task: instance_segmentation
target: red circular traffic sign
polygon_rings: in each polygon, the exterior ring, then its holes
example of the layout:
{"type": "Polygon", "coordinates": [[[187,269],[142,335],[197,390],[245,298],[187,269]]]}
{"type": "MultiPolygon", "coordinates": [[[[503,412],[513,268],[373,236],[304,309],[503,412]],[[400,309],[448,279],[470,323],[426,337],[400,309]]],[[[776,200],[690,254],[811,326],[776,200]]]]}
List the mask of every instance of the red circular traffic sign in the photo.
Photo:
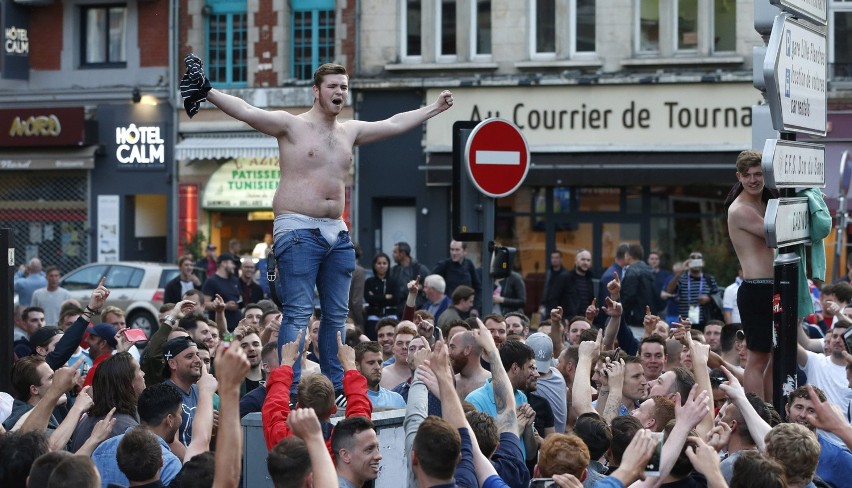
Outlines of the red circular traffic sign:
{"type": "Polygon", "coordinates": [[[529,170],[530,154],[528,143],[519,128],[507,120],[496,118],[490,118],[483,121],[473,129],[466,143],[464,154],[466,170],[473,184],[485,195],[495,198],[505,197],[511,194],[521,186],[529,170]]]}

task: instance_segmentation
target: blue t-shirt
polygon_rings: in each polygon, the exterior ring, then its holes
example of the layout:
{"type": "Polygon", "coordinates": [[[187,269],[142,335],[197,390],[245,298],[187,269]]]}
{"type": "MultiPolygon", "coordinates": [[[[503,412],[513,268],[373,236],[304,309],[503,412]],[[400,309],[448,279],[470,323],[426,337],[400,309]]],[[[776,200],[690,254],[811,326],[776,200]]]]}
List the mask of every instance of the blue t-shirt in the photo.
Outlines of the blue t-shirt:
{"type": "MultiPolygon", "coordinates": [[[[92,454],[92,458],[101,476],[102,488],[106,488],[108,484],[113,483],[124,486],[129,486],[129,481],[125,475],[120,469],[117,462],[117,446],[125,434],[121,434],[106,440],[98,446],[92,454]]],[[[182,467],[182,463],[172,452],[162,437],[156,436],[160,444],[163,458],[163,465],[160,474],[160,479],[164,485],[168,485],[178,474],[182,467]]]]}
{"type": "MultiPolygon", "coordinates": [[[[492,382],[492,378],[488,378],[483,386],[469,393],[465,400],[473,404],[478,411],[486,413],[496,419],[497,413],[492,382]]],[[[515,390],[514,394],[516,407],[528,402],[525,393],[519,390],[515,390]]],[[[526,452],[525,443],[521,438],[521,446],[522,452],[526,452]]]]}
{"type": "Polygon", "coordinates": [[[198,403],[198,389],[197,385],[193,384],[188,393],[184,391],[169,379],[163,382],[172,385],[176,387],[182,396],[182,423],[178,435],[179,439],[184,445],[188,446],[191,442],[192,430],[192,425],[195,413],[198,403]]]}
{"type": "Polygon", "coordinates": [[[380,386],[379,391],[375,392],[368,388],[367,391],[367,395],[372,404],[374,411],[384,409],[393,409],[406,408],[406,402],[400,394],[389,390],[380,386]]]}
{"type": "Polygon", "coordinates": [[[823,435],[818,433],[818,439],[821,449],[819,460],[815,474],[828,483],[836,487],[849,486],[845,484],[852,480],[852,452],[845,447],[835,444],[823,435]]]}

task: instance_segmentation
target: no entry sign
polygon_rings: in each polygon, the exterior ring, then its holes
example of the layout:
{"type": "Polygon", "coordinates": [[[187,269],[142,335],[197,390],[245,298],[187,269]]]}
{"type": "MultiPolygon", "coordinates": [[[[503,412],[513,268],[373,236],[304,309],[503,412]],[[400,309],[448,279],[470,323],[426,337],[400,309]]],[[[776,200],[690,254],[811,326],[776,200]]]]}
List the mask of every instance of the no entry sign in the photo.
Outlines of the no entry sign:
{"type": "Polygon", "coordinates": [[[473,184],[485,195],[494,198],[504,197],[511,194],[521,186],[529,170],[530,158],[529,146],[521,131],[512,123],[500,118],[491,118],[483,121],[473,129],[466,143],[464,154],[465,166],[473,184]]]}

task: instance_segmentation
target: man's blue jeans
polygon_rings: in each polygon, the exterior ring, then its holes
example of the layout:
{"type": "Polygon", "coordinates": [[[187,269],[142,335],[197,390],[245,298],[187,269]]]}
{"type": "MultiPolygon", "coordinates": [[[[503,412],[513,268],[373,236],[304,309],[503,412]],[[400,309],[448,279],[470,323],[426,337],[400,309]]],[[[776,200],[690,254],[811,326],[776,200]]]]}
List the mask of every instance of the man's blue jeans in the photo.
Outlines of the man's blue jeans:
{"type": "MultiPolygon", "coordinates": [[[[337,333],[345,334],[345,322],[348,312],[348,300],[352,273],[355,267],[354,247],[347,231],[341,231],[334,246],[330,245],[317,229],[298,229],[286,231],[274,242],[274,250],[278,265],[278,279],[277,288],[282,304],[282,325],[278,340],[279,359],[282,345],[296,339],[299,330],[303,331],[299,349],[303,352],[309,319],[313,312],[314,286],[318,290],[322,315],[318,336],[318,348],[322,373],[331,380],[336,390],[342,390],[343,370],[337,355],[337,333]]],[[[293,366],[294,380],[291,393],[295,393],[301,372],[301,361],[297,359],[293,366]]]]}

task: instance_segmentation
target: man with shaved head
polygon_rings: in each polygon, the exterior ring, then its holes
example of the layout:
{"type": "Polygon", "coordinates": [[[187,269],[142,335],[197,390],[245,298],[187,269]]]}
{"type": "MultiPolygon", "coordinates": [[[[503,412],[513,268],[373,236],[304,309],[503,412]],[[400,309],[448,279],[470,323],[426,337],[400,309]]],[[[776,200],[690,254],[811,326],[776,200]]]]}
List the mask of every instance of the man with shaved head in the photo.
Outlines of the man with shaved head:
{"type": "Polygon", "coordinates": [[[491,374],[483,368],[479,360],[483,349],[478,345],[472,332],[466,331],[453,335],[449,342],[449,356],[455,374],[456,390],[460,399],[464,399],[469,393],[483,386],[491,374]]]}

